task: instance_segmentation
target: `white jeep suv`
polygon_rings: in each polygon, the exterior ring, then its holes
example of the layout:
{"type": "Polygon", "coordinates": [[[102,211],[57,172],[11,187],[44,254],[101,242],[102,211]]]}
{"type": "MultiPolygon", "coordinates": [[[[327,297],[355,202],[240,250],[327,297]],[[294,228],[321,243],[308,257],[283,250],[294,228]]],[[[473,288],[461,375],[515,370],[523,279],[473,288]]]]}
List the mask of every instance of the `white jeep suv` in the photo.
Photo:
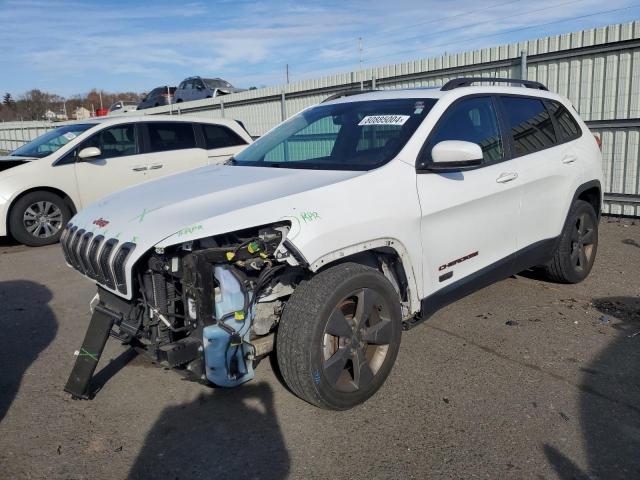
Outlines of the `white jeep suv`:
{"type": "Polygon", "coordinates": [[[322,408],[347,409],[364,401],[379,389],[391,370],[400,346],[401,333],[456,299],[517,272],[540,265],[554,282],[579,282],[589,274],[596,254],[601,201],[601,156],[597,142],[567,100],[535,82],[484,78],[453,80],[441,88],[377,91],[338,95],[293,116],[235,156],[228,165],[211,166],[154,181],[111,195],[75,216],[63,233],[62,244],[67,262],[99,285],[91,322],[65,390],[77,397],[91,397],[90,380],[109,333],[148,352],[157,360],[198,380],[224,386],[236,386],[253,378],[256,363],[274,350],[283,378],[295,395],[322,408]],[[471,86],[478,81],[516,84],[521,86],[471,86]]]}
{"type": "Polygon", "coordinates": [[[66,124],[51,130],[0,159],[0,236],[11,235],[21,243],[32,246],[40,246],[57,242],[64,227],[74,213],[106,195],[139,183],[189,169],[222,162],[240,151],[253,140],[238,122],[231,120],[157,115],[133,117],[100,117],[66,124]]]}

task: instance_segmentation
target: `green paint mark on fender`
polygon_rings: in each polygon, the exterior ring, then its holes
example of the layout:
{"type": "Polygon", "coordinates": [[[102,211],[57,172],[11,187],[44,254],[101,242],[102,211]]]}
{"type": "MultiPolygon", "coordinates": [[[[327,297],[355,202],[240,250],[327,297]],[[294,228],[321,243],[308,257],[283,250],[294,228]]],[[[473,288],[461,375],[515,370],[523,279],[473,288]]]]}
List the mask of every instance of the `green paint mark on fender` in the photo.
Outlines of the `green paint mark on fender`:
{"type": "Polygon", "coordinates": [[[304,211],[306,212],[301,212],[299,215],[302,221],[303,219],[304,223],[311,223],[320,220],[321,218],[318,212],[312,211],[304,211]]]}
{"type": "Polygon", "coordinates": [[[197,224],[192,226],[186,227],[180,230],[174,234],[179,237],[191,234],[192,233],[203,229],[203,225],[201,224],[197,224]]]}

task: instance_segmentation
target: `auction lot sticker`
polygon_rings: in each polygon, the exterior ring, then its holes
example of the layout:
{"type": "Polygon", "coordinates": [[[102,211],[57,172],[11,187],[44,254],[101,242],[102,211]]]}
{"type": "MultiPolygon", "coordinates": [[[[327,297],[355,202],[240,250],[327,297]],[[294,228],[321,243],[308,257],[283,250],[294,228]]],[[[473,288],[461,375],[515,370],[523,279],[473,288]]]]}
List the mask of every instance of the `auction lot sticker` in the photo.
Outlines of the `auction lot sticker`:
{"type": "Polygon", "coordinates": [[[372,125],[394,125],[401,126],[409,119],[409,115],[376,115],[372,116],[367,116],[362,119],[358,124],[359,126],[372,125]]]}

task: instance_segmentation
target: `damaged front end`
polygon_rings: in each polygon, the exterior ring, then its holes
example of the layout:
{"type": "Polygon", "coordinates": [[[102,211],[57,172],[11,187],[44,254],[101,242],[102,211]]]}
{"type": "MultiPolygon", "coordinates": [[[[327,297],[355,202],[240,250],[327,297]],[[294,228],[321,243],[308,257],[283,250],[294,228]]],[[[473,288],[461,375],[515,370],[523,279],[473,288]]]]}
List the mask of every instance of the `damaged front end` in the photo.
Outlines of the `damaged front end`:
{"type": "Polygon", "coordinates": [[[192,379],[231,388],[253,378],[256,363],[273,350],[274,334],[284,303],[296,285],[305,275],[304,260],[286,238],[289,228],[288,223],[255,228],[214,237],[191,241],[171,247],[154,249],[137,261],[132,276],[133,300],[126,300],[100,287],[93,311],[92,319],[65,390],[77,398],[91,398],[90,382],[107,339],[112,336],[148,354],[156,361],[166,366],[180,370],[192,379]]]}

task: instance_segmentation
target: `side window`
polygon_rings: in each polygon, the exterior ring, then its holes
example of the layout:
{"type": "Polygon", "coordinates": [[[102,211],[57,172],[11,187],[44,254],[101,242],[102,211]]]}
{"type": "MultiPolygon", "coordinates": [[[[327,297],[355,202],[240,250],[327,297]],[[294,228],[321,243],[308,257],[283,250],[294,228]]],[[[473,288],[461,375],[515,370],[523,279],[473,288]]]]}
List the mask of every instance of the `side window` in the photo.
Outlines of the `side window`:
{"type": "Polygon", "coordinates": [[[431,151],[438,142],[449,140],[457,140],[466,141],[478,144],[481,148],[483,153],[483,163],[490,163],[500,161],[505,157],[496,112],[491,97],[473,97],[475,98],[464,99],[456,103],[447,110],[437,125],[434,133],[430,136],[426,151],[429,161],[431,161],[431,151]]]}
{"type": "Polygon", "coordinates": [[[135,127],[132,123],[126,125],[119,125],[102,130],[87,140],[80,148],[93,147],[98,147],[101,151],[100,159],[106,159],[138,154],[135,131],[135,127]]]}
{"type": "Polygon", "coordinates": [[[183,149],[196,148],[196,142],[193,127],[191,123],[183,122],[151,122],[147,124],[150,144],[150,152],[157,152],[183,149]]]}
{"type": "Polygon", "coordinates": [[[205,139],[207,149],[212,149],[236,146],[239,145],[244,145],[248,142],[245,141],[233,131],[225,127],[216,125],[206,124],[201,124],[205,139]]]}
{"type": "Polygon", "coordinates": [[[184,81],[179,84],[178,89],[180,89],[181,90],[186,88],[186,86],[187,82],[184,82],[184,81]]]}
{"type": "Polygon", "coordinates": [[[550,108],[551,114],[554,118],[561,137],[563,141],[570,141],[580,137],[582,133],[580,127],[573,116],[563,105],[558,102],[553,101],[549,101],[548,104],[550,108]]]}
{"type": "Polygon", "coordinates": [[[530,154],[540,150],[552,147],[557,144],[556,136],[550,116],[543,102],[539,99],[520,97],[501,97],[506,115],[506,119],[509,126],[515,147],[514,157],[530,154]]]}

